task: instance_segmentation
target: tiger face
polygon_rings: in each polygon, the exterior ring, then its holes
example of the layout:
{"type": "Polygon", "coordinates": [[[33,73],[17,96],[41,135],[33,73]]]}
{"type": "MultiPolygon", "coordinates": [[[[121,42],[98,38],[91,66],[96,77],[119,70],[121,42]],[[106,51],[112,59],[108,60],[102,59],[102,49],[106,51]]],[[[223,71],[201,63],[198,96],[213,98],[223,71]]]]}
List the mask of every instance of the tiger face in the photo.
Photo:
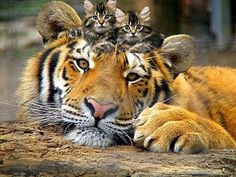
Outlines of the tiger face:
{"type": "MultiPolygon", "coordinates": [[[[162,73],[152,69],[150,59],[146,58],[140,54],[128,53],[120,53],[116,51],[98,56],[91,52],[90,47],[86,41],[82,39],[76,39],[53,49],[51,48],[45,50],[39,58],[40,63],[38,77],[39,90],[38,88],[39,100],[37,106],[43,105],[49,108],[46,111],[41,118],[45,121],[45,114],[48,114],[46,121],[52,123],[60,123],[69,125],[72,127],[66,137],[75,142],[82,145],[105,147],[117,143],[117,138],[129,139],[130,134],[132,134],[132,124],[134,120],[144,108],[151,106],[160,99],[165,99],[171,94],[168,85],[162,73]],[[53,116],[51,112],[56,112],[53,116]],[[47,58],[43,58],[48,54],[47,58]]],[[[33,100],[31,107],[38,118],[42,115],[41,110],[38,111],[33,100]]]]}
{"type": "MultiPolygon", "coordinates": [[[[81,145],[105,147],[119,143],[121,139],[125,143],[130,140],[133,132],[132,125],[134,121],[145,107],[151,107],[158,102],[168,101],[171,96],[171,92],[170,83],[172,76],[168,69],[167,65],[172,65],[163,58],[160,51],[147,54],[140,54],[115,51],[98,55],[91,52],[90,47],[84,39],[81,38],[70,41],[60,39],[51,44],[40,54],[30,59],[24,76],[20,91],[24,98],[21,102],[28,107],[32,115],[45,123],[66,125],[67,132],[66,138],[81,145]]],[[[175,40],[179,41],[184,36],[180,36],[175,40]]],[[[167,39],[167,46],[169,44],[167,39]]]]}
{"type": "MultiPolygon", "coordinates": [[[[120,52],[116,50],[112,52],[96,55],[90,49],[90,45],[83,38],[69,39],[65,36],[55,40],[51,39],[52,42],[40,53],[30,59],[24,73],[18,94],[21,97],[19,115],[24,116],[34,117],[38,119],[43,123],[54,124],[59,124],[65,126],[66,138],[81,145],[100,147],[105,147],[116,144],[120,142],[125,143],[132,141],[133,123],[140,113],[147,107],[151,107],[158,102],[168,101],[171,96],[171,89],[170,84],[175,75],[186,70],[192,63],[193,58],[190,50],[194,49],[192,38],[186,35],[177,35],[165,39],[162,47],[156,51],[146,54],[139,54],[128,52],[120,52]]],[[[49,34],[52,28],[48,29],[43,27],[39,29],[49,30],[45,33],[49,34]]]]}
{"type": "MultiPolygon", "coordinates": [[[[77,55],[74,51],[73,56],[64,66],[64,74],[68,79],[71,84],[65,89],[69,90],[66,94],[62,103],[62,113],[63,121],[74,123],[76,128],[67,135],[67,138],[79,144],[94,146],[100,146],[105,147],[116,143],[116,138],[119,137],[129,137],[133,121],[138,111],[146,107],[143,95],[148,96],[148,78],[150,74],[141,61],[134,60],[134,56],[128,56],[126,62],[124,56],[117,56],[116,53],[101,55],[103,56],[94,56],[88,53],[89,58],[80,57],[81,54],[77,55]],[[136,84],[143,85],[147,84],[146,88],[142,88],[136,84]],[[74,65],[67,65],[71,62],[74,65]],[[138,93],[138,87],[140,88],[138,93]]],[[[76,46],[75,51],[79,49],[76,46]]]]}

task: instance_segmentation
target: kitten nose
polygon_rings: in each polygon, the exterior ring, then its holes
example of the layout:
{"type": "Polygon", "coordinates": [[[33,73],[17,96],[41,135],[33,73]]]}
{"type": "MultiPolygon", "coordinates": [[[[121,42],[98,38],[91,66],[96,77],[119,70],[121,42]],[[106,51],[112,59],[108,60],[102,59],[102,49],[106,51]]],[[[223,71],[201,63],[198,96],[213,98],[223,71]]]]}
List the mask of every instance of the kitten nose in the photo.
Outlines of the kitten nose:
{"type": "Polygon", "coordinates": [[[84,100],[84,101],[86,105],[90,110],[92,115],[97,119],[102,119],[111,114],[117,111],[117,107],[112,103],[106,104],[104,105],[99,103],[95,100],[91,98],[87,99],[84,100]]]}
{"type": "Polygon", "coordinates": [[[136,30],[131,30],[132,35],[134,36],[136,34],[136,30]]]}
{"type": "Polygon", "coordinates": [[[102,19],[100,19],[99,22],[101,26],[104,24],[104,20],[102,19]]]}

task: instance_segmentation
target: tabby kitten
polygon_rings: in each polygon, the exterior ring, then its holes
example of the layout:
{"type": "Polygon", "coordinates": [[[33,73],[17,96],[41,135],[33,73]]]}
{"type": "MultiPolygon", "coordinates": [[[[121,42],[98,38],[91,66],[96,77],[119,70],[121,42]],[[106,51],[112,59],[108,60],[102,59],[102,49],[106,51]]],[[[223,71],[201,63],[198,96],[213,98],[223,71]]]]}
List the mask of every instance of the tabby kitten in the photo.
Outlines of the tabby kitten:
{"type": "Polygon", "coordinates": [[[150,20],[150,11],[149,7],[144,7],[141,11],[140,13],[134,12],[135,11],[124,12],[121,10],[117,8],[116,11],[115,15],[116,17],[117,43],[122,47],[128,48],[131,52],[140,53],[142,53],[151,52],[153,49],[158,48],[162,45],[164,39],[164,35],[156,32],[152,29],[149,24],[150,20]]]}
{"type": "Polygon", "coordinates": [[[116,38],[114,34],[114,25],[116,21],[115,17],[116,5],[116,0],[109,0],[106,2],[101,3],[97,4],[94,4],[88,0],[84,0],[84,7],[86,15],[84,19],[83,30],[82,30],[86,40],[93,46],[93,50],[98,53],[101,52],[108,52],[112,50],[113,50],[114,46],[116,43],[116,38]]]}

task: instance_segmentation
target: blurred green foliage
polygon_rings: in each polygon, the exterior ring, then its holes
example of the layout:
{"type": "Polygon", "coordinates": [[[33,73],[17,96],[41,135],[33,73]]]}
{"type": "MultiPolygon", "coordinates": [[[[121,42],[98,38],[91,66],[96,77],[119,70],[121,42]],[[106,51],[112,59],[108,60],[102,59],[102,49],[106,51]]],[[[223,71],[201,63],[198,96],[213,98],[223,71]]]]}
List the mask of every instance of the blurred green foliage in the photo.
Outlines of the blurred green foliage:
{"type": "MultiPolygon", "coordinates": [[[[40,8],[47,2],[52,1],[50,0],[0,0],[0,21],[4,21],[15,20],[21,17],[32,16],[36,16],[38,13],[40,8]]],[[[71,5],[77,9],[76,7],[77,7],[83,3],[83,0],[56,0],[59,1],[63,1],[71,5]]],[[[98,3],[99,2],[103,2],[103,0],[92,0],[90,1],[98,3]]]]}
{"type": "Polygon", "coordinates": [[[0,7],[0,20],[3,21],[14,20],[20,17],[36,15],[37,14],[39,9],[47,0],[40,0],[36,1],[24,0],[18,1],[20,0],[9,0],[11,1],[5,0],[1,0],[0,7]]]}
{"type": "Polygon", "coordinates": [[[0,21],[3,21],[14,20],[20,17],[31,16],[36,16],[41,6],[51,0],[0,0],[0,21]]]}

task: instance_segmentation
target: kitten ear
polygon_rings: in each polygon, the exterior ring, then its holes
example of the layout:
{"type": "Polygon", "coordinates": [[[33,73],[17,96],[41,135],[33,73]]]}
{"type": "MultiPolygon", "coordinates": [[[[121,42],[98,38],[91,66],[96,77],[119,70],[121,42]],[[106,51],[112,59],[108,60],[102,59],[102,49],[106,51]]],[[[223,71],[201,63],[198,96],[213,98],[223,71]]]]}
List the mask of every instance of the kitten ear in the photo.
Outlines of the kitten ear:
{"type": "Polygon", "coordinates": [[[143,8],[139,14],[140,18],[145,21],[149,21],[150,19],[150,15],[149,17],[150,13],[150,8],[146,6],[146,7],[143,8]]]}
{"type": "Polygon", "coordinates": [[[126,13],[121,10],[122,9],[117,8],[115,12],[115,16],[118,23],[119,22],[123,21],[126,17],[126,13]]]}
{"type": "Polygon", "coordinates": [[[91,2],[89,0],[85,0],[84,3],[84,5],[85,13],[88,14],[92,13],[94,10],[95,5],[91,2]]]}
{"type": "Polygon", "coordinates": [[[117,10],[116,9],[116,0],[108,0],[107,4],[105,5],[113,11],[117,10]]]}

